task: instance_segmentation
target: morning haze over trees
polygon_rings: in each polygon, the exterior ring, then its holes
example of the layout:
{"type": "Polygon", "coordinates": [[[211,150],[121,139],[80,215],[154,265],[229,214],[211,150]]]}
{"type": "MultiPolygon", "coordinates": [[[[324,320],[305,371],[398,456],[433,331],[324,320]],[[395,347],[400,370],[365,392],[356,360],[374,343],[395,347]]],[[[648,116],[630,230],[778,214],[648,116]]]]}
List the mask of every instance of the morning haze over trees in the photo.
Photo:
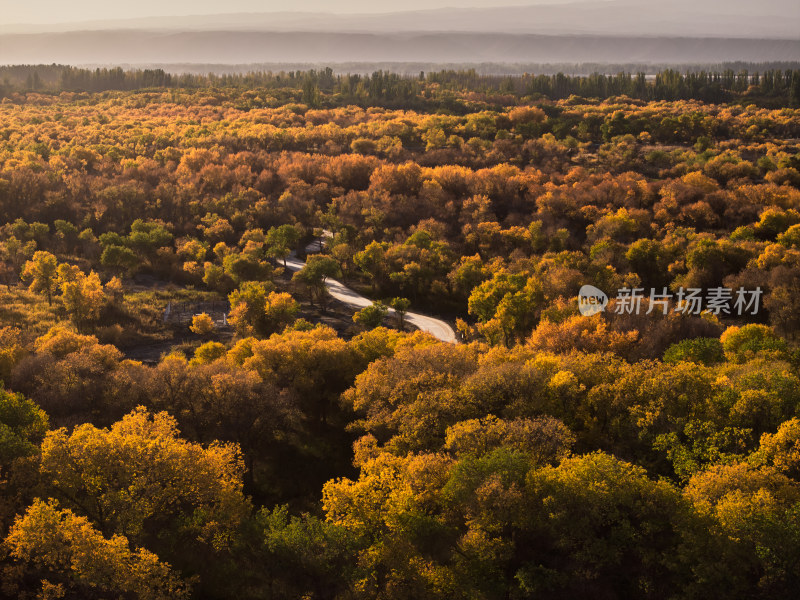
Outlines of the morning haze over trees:
{"type": "MultiPolygon", "coordinates": [[[[796,597],[800,580],[800,64],[777,56],[767,63],[738,54],[727,64],[611,67],[519,72],[474,65],[348,71],[341,65],[275,70],[157,65],[78,67],[60,62],[0,66],[0,598],[285,599],[353,600],[586,598],[771,600],[796,597]],[[609,296],[604,312],[584,317],[577,294],[587,284],[609,296]],[[426,314],[456,331],[456,343],[446,343],[417,326],[426,314]],[[733,295],[729,301],[688,310],[688,291],[733,295]],[[736,310],[736,290],[759,293],[755,310],[736,310]],[[361,305],[331,297],[331,282],[340,282],[361,305]],[[626,301],[624,291],[641,290],[639,311],[626,301]]],[[[376,26],[381,16],[340,17],[376,26]]],[[[322,36],[313,18],[306,31],[322,36]]],[[[454,24],[469,12],[452,10],[454,24]]]]}

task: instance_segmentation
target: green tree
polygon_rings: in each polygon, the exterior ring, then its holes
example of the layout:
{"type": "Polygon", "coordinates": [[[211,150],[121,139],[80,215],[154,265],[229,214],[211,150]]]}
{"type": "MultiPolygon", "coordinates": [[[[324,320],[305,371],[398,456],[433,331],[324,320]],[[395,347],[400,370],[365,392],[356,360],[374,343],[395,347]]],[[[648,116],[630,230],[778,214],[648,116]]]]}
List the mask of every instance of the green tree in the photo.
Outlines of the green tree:
{"type": "Polygon", "coordinates": [[[779,357],[785,355],[787,347],[785,341],[774,333],[770,327],[758,324],[749,324],[741,327],[735,326],[728,327],[720,338],[725,353],[734,361],[743,362],[760,353],[779,357]]]}
{"type": "Polygon", "coordinates": [[[327,295],[326,280],[330,277],[334,277],[341,276],[341,271],[338,263],[332,257],[321,255],[314,255],[309,257],[305,266],[299,271],[294,274],[293,279],[307,287],[311,296],[312,304],[315,296],[321,307],[325,313],[326,305],[325,299],[327,295]]]}
{"type": "Polygon", "coordinates": [[[509,346],[515,337],[529,332],[533,326],[543,301],[542,284],[536,276],[529,277],[524,274],[513,274],[502,271],[494,274],[492,278],[474,288],[468,300],[468,311],[480,320],[483,325],[480,329],[484,335],[492,341],[495,336],[493,332],[498,330],[505,345],[509,346]]]}
{"type": "Polygon", "coordinates": [[[268,576],[270,589],[274,591],[276,597],[334,597],[348,593],[354,568],[353,559],[356,540],[347,529],[311,515],[290,516],[286,506],[278,506],[271,510],[263,509],[257,516],[257,521],[263,534],[263,564],[268,576]]]}
{"type": "Polygon", "coordinates": [[[286,259],[299,241],[300,237],[300,233],[295,225],[285,224],[278,227],[273,227],[269,229],[266,235],[266,241],[270,255],[283,260],[284,267],[286,267],[286,259]]]}
{"type": "Polygon", "coordinates": [[[299,309],[298,303],[287,293],[277,293],[272,290],[272,284],[267,283],[245,282],[240,288],[229,295],[231,310],[229,316],[230,323],[236,328],[240,335],[247,336],[255,333],[266,335],[277,332],[294,321],[299,309]]]}
{"type": "Polygon", "coordinates": [[[222,261],[225,274],[229,276],[235,283],[239,284],[246,281],[261,281],[269,278],[272,274],[272,267],[268,262],[261,260],[255,255],[246,253],[232,253],[225,256],[222,261]]]}
{"type": "Polygon", "coordinates": [[[48,429],[48,416],[40,407],[20,394],[7,391],[0,382],[0,531],[6,532],[14,515],[25,508],[35,487],[36,480],[35,471],[35,458],[39,451],[39,447],[48,429]]]}
{"type": "Polygon", "coordinates": [[[497,447],[468,452],[456,459],[442,454],[410,454],[402,458],[380,451],[373,441],[364,440],[356,446],[356,460],[361,470],[358,480],[332,480],[324,486],[323,503],[328,521],[351,532],[359,541],[353,584],[360,597],[381,597],[401,588],[412,597],[439,598],[469,597],[520,598],[541,595],[558,598],[587,596],[661,598],[664,586],[681,596],[693,588],[692,567],[702,549],[687,548],[687,539],[703,536],[702,520],[693,515],[691,505],[669,483],[652,481],[642,469],[602,453],[570,458],[551,456],[556,465],[540,464],[510,437],[505,441],[500,433],[497,447]],[[619,576],[620,565],[624,565],[625,576],[619,576]]]}
{"type": "Polygon", "coordinates": [[[389,306],[394,310],[398,317],[399,321],[399,327],[401,331],[405,331],[405,317],[409,310],[412,302],[406,298],[395,297],[390,301],[389,306]]]}
{"type": "Polygon", "coordinates": [[[635,241],[630,245],[625,255],[633,271],[639,276],[644,288],[659,289],[669,284],[670,278],[668,268],[671,258],[668,250],[663,243],[656,240],[643,238],[635,241]]]}
{"type": "Polygon", "coordinates": [[[218,265],[208,261],[204,263],[203,279],[203,283],[211,289],[226,293],[236,287],[230,276],[225,272],[224,268],[218,265]]]}
{"type": "Polygon", "coordinates": [[[68,221],[58,219],[53,222],[56,233],[55,236],[59,241],[61,248],[66,252],[73,252],[77,246],[79,240],[78,238],[79,232],[77,227],[68,221]]]}
{"type": "Polygon", "coordinates": [[[379,302],[375,302],[357,311],[353,316],[353,321],[358,324],[367,329],[372,329],[381,325],[388,313],[388,307],[379,302]]]}
{"type": "Polygon", "coordinates": [[[2,272],[3,280],[10,291],[11,285],[21,273],[24,264],[35,252],[36,244],[33,240],[24,244],[13,235],[0,243],[0,272],[2,272]]]}
{"type": "Polygon", "coordinates": [[[108,245],[103,248],[100,260],[102,265],[116,271],[117,273],[130,275],[136,271],[141,262],[134,251],[124,246],[118,245],[108,245]]]}
{"type": "Polygon", "coordinates": [[[668,347],[664,354],[664,362],[676,363],[683,361],[700,363],[705,365],[709,365],[725,361],[723,346],[719,339],[713,338],[694,338],[681,341],[668,347]]]}
{"type": "Polygon", "coordinates": [[[48,429],[48,418],[45,412],[32,401],[27,399],[21,394],[10,392],[0,386],[0,476],[4,482],[14,460],[35,454],[48,429]]]}
{"type": "Polygon", "coordinates": [[[385,259],[386,247],[378,242],[373,241],[362,251],[355,254],[353,259],[355,263],[370,279],[373,294],[375,293],[376,283],[385,273],[386,265],[385,259]]]}
{"type": "Polygon", "coordinates": [[[153,267],[158,255],[158,250],[168,245],[172,242],[173,236],[166,228],[166,224],[161,221],[145,221],[141,219],[136,219],[131,226],[131,231],[126,240],[126,244],[144,259],[153,267]]]}
{"type": "Polygon", "coordinates": [[[249,281],[243,283],[239,288],[229,294],[229,300],[231,307],[231,313],[230,318],[233,325],[240,328],[255,327],[264,314],[267,294],[272,291],[273,287],[272,283],[264,283],[249,281]]]}

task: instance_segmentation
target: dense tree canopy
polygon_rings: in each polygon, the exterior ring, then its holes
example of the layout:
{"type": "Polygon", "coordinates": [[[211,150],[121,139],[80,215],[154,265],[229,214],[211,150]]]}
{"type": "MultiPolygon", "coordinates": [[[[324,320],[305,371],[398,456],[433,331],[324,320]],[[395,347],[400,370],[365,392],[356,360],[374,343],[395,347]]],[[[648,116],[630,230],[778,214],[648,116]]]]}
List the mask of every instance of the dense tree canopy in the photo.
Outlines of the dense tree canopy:
{"type": "Polygon", "coordinates": [[[531,598],[773,599],[793,597],[800,584],[800,120],[797,71],[761,66],[758,72],[662,72],[657,75],[488,77],[456,70],[408,77],[382,72],[360,77],[321,71],[233,76],[175,76],[159,71],[86,70],[56,66],[1,68],[0,92],[0,598],[516,599],[531,598]],[[458,330],[458,343],[444,343],[420,330],[418,313],[439,317],[458,330]],[[333,278],[375,302],[359,310],[335,300],[326,291],[333,278]],[[592,285],[591,317],[576,296],[592,285]]]}

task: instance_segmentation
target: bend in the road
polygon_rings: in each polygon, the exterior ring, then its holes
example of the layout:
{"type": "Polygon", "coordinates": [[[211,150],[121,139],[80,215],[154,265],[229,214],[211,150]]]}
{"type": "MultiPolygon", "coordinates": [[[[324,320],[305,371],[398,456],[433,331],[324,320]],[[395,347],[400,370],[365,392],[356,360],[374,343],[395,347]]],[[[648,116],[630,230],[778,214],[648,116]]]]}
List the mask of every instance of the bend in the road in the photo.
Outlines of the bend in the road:
{"type": "MultiPolygon", "coordinates": [[[[449,343],[458,343],[454,330],[449,324],[442,320],[417,313],[409,312],[405,314],[405,321],[430,334],[441,341],[449,343]]],[[[351,307],[361,309],[374,303],[367,298],[360,295],[337,280],[328,278],[325,283],[329,293],[337,300],[351,307]]],[[[306,264],[296,257],[295,253],[286,259],[286,267],[293,272],[301,270],[306,264]]],[[[390,308],[388,313],[392,315],[396,312],[390,308]]]]}

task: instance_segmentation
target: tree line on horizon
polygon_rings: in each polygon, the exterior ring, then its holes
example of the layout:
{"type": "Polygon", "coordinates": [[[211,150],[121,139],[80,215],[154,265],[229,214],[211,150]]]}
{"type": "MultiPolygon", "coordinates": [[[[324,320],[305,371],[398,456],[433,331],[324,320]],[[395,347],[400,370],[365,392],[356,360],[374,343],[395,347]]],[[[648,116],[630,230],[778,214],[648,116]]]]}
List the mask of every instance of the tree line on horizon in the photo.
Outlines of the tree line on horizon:
{"type": "Polygon", "coordinates": [[[800,70],[795,68],[769,68],[756,64],[744,64],[736,70],[730,67],[719,70],[665,69],[650,77],[643,72],[621,72],[615,75],[596,73],[588,75],[546,74],[509,76],[479,74],[475,69],[422,72],[415,76],[380,70],[366,75],[336,73],[330,68],[272,73],[263,71],[227,74],[173,74],[159,68],[125,70],[121,67],[88,69],[61,65],[25,65],[0,67],[0,98],[19,92],[34,91],[50,93],[77,92],[129,91],[153,88],[194,89],[212,87],[286,89],[302,89],[306,103],[319,107],[324,92],[326,105],[333,106],[351,103],[419,106],[426,104],[449,108],[441,91],[470,89],[475,92],[523,97],[561,99],[574,95],[590,98],[604,98],[621,95],[645,101],[692,99],[716,103],[740,100],[767,103],[771,106],[796,106],[800,100],[800,70]]]}

